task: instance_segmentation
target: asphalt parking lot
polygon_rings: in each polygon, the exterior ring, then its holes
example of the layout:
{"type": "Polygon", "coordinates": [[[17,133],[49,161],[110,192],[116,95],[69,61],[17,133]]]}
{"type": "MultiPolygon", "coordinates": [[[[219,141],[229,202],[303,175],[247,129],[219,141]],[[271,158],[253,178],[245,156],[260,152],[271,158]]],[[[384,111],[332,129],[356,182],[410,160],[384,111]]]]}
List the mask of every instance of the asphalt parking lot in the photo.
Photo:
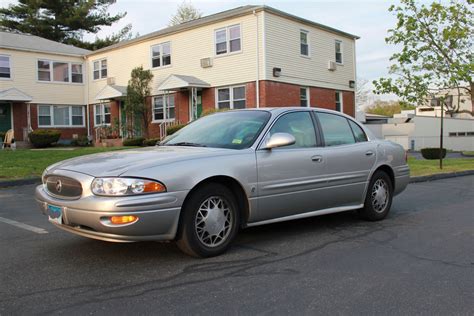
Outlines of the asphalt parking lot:
{"type": "Polygon", "coordinates": [[[115,244],[91,240],[55,229],[38,210],[33,199],[33,185],[0,190],[0,315],[23,314],[221,314],[473,314],[474,308],[474,175],[456,178],[413,184],[395,199],[389,217],[381,222],[360,221],[353,212],[330,215],[252,228],[241,232],[234,247],[226,255],[205,260],[193,259],[181,253],[173,243],[152,243],[115,244]]]}

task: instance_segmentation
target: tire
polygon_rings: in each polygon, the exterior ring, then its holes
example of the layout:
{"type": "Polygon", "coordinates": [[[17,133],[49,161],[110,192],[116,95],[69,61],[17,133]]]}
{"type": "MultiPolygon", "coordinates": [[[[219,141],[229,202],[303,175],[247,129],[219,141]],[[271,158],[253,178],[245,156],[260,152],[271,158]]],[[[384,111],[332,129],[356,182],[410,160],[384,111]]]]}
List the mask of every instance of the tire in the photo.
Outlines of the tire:
{"type": "Polygon", "coordinates": [[[182,218],[180,222],[180,229],[178,234],[177,245],[183,252],[191,256],[200,258],[216,256],[222,254],[227,250],[237,234],[240,221],[240,216],[235,196],[232,193],[228,188],[220,184],[214,183],[210,183],[205,185],[193,192],[189,199],[185,204],[182,211],[182,218]]]}
{"type": "Polygon", "coordinates": [[[391,207],[393,196],[393,186],[390,177],[384,172],[379,170],[375,172],[369,184],[365,200],[364,206],[359,212],[362,218],[371,221],[376,221],[381,220],[385,218],[389,212],[391,207]]]}

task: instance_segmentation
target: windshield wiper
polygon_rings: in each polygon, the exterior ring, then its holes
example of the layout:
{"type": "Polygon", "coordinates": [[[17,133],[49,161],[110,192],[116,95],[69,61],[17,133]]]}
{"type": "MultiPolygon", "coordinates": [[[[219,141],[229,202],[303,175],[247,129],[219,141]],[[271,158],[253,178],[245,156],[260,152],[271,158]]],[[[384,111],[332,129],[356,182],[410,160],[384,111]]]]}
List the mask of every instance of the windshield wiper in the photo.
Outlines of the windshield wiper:
{"type": "Polygon", "coordinates": [[[206,145],[197,143],[187,142],[176,142],[178,143],[169,144],[165,144],[165,146],[181,146],[198,147],[207,147],[206,145]]]}

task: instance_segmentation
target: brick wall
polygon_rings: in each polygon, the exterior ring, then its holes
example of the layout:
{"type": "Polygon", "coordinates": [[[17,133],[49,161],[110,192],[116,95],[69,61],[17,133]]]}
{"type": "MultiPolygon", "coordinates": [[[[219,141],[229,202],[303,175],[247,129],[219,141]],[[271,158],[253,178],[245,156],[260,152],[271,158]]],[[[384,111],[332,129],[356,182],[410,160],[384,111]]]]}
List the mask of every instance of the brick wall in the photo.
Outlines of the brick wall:
{"type": "Polygon", "coordinates": [[[14,136],[15,140],[19,141],[23,141],[23,128],[27,128],[27,105],[24,103],[12,103],[13,118],[14,136]]]}

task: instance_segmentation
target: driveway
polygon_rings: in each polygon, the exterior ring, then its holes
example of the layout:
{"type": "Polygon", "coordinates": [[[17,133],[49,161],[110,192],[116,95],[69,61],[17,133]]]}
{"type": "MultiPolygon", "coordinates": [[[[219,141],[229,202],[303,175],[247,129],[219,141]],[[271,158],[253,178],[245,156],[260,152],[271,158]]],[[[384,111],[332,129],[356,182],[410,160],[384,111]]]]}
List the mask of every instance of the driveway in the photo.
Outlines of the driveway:
{"type": "Polygon", "coordinates": [[[17,314],[183,314],[446,314],[472,314],[474,307],[474,175],[456,178],[410,185],[404,193],[396,198],[388,218],[381,222],[364,222],[350,212],[252,228],[242,231],[235,246],[224,256],[204,260],[194,259],[183,255],[173,243],[156,243],[114,244],[90,240],[63,232],[51,226],[39,212],[33,200],[33,185],[0,190],[0,315],[17,314]]]}

